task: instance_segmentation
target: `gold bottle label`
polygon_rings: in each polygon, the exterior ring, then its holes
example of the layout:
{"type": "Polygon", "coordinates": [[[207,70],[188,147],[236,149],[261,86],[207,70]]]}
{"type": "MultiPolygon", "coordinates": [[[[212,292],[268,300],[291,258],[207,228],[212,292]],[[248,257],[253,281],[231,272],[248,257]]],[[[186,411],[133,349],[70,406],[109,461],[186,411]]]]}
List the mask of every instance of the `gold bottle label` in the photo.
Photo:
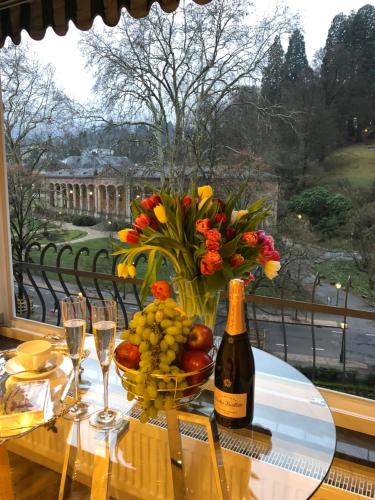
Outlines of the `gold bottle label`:
{"type": "Polygon", "coordinates": [[[227,333],[230,335],[236,335],[245,333],[246,331],[244,312],[244,296],[245,298],[244,284],[243,280],[239,279],[232,279],[229,283],[229,303],[228,316],[225,331],[227,333]]]}
{"type": "Polygon", "coordinates": [[[246,417],[247,393],[234,394],[221,391],[221,390],[215,387],[214,392],[214,407],[216,412],[225,417],[232,418],[241,418],[246,417]]]}

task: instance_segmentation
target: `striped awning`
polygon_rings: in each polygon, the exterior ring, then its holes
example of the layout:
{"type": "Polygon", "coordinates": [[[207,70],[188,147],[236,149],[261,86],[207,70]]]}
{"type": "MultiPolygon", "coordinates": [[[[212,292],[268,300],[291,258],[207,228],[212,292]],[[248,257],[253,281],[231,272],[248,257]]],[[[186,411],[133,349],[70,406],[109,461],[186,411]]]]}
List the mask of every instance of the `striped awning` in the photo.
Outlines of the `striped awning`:
{"type": "MultiPolygon", "coordinates": [[[[69,20],[73,21],[76,27],[81,30],[86,30],[90,29],[96,16],[100,15],[107,26],[115,26],[119,21],[121,10],[124,6],[133,18],[141,18],[147,16],[152,4],[157,1],[165,12],[173,12],[178,6],[180,0],[0,0],[0,48],[4,45],[5,39],[9,36],[15,44],[19,44],[21,40],[21,32],[24,28],[34,40],[41,40],[44,36],[47,28],[51,26],[57,34],[62,36],[67,33],[69,20]]],[[[211,0],[193,0],[199,4],[206,4],[211,0]]]]}

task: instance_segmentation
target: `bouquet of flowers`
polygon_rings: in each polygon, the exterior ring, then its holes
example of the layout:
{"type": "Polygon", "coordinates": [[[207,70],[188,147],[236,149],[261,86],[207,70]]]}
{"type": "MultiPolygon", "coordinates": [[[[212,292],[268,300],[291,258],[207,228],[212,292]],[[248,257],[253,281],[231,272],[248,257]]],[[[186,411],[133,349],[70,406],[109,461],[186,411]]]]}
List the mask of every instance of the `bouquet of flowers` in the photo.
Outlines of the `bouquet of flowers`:
{"type": "Polygon", "coordinates": [[[190,318],[200,317],[210,328],[214,326],[219,293],[232,278],[241,277],[248,283],[254,279],[251,272],[257,265],[261,265],[267,278],[274,279],[280,268],[280,254],[275,250],[273,238],[257,228],[269,213],[264,200],[259,200],[242,210],[235,210],[235,202],[240,199],[239,194],[231,194],[225,201],[214,196],[212,187],[207,185],[191,189],[191,194],[174,194],[167,188],[163,188],[146,198],[132,201],[133,227],[121,230],[118,234],[121,242],[127,243],[126,248],[118,247],[115,254],[124,254],[123,258],[117,269],[119,277],[135,277],[136,271],[133,261],[139,253],[148,253],[148,264],[141,291],[142,301],[148,296],[150,286],[153,285],[153,295],[166,299],[170,294],[169,285],[164,282],[157,282],[157,275],[163,256],[170,261],[175,273],[173,280],[178,302],[190,318]]]}

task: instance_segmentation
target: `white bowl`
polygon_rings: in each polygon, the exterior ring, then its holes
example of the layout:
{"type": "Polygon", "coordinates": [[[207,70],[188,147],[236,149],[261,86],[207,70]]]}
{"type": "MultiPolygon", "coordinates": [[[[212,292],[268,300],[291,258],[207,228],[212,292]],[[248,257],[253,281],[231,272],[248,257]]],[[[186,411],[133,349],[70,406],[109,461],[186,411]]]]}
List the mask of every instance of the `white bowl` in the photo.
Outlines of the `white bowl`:
{"type": "Polygon", "coordinates": [[[17,355],[18,360],[26,370],[38,370],[44,367],[52,356],[52,347],[51,343],[45,340],[31,340],[33,341],[28,341],[21,344],[17,347],[17,355]]]}

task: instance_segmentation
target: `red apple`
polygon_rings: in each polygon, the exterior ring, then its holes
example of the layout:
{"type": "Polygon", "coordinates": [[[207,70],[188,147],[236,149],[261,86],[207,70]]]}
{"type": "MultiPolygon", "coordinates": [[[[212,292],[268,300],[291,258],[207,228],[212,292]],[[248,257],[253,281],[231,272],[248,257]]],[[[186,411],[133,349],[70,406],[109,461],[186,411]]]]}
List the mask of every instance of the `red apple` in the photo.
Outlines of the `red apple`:
{"type": "Polygon", "coordinates": [[[139,365],[140,358],[140,354],[138,346],[132,344],[128,341],[124,341],[118,345],[115,350],[115,357],[118,362],[127,368],[133,369],[137,369],[139,365]]]}
{"type": "MultiPolygon", "coordinates": [[[[203,369],[204,368],[212,363],[212,359],[206,352],[202,351],[186,351],[182,354],[181,363],[181,368],[186,372],[190,372],[203,369]]],[[[187,381],[189,385],[195,385],[200,383],[207,378],[207,373],[201,373],[187,377],[187,381]]]]}
{"type": "Polygon", "coordinates": [[[203,351],[208,352],[212,348],[213,344],[213,333],[210,328],[203,324],[193,324],[187,339],[186,347],[188,350],[199,351],[203,351]]]}

